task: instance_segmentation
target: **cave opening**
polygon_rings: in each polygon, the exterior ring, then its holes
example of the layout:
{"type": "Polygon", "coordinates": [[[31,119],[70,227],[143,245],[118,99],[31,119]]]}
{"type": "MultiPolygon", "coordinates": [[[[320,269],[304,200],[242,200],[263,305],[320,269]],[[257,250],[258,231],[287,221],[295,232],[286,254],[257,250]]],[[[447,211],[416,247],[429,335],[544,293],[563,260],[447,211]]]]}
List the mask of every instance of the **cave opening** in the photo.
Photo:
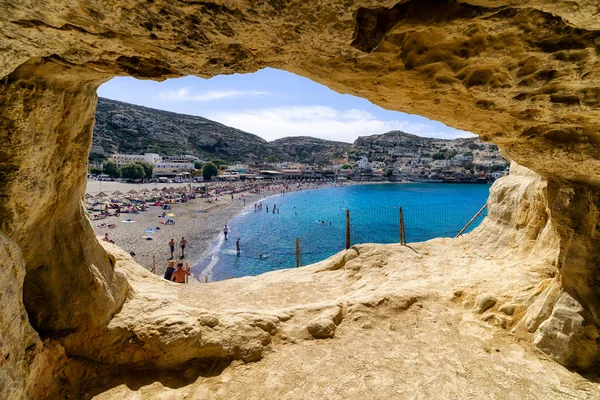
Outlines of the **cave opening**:
{"type": "MultiPolygon", "coordinates": [[[[53,3],[5,3],[0,9],[7,18],[0,25],[4,48],[0,64],[0,131],[0,225],[2,244],[3,287],[9,288],[2,316],[10,323],[7,331],[11,370],[8,387],[22,390],[43,373],[35,369],[54,344],[72,357],[87,358],[109,365],[164,369],[184,364],[192,357],[210,356],[248,361],[260,359],[275,324],[271,316],[227,314],[233,328],[222,332],[225,338],[211,341],[209,328],[219,327],[219,319],[209,313],[193,314],[169,308],[184,323],[189,335],[175,335],[177,322],[154,312],[181,299],[167,295],[156,281],[157,293],[140,283],[153,278],[131,266],[118,250],[98,244],[82,206],[98,87],[115,76],[131,75],[149,80],[191,75],[207,77],[238,72],[253,72],[267,66],[288,70],[342,92],[364,97],[386,108],[422,115],[477,134],[497,144],[516,163],[537,173],[522,170],[514,176],[512,189],[501,185],[493,200],[499,204],[478,242],[503,251],[507,259],[526,258],[525,268],[533,262],[529,256],[542,254],[551,270],[540,289],[518,316],[537,346],[567,367],[585,369],[597,362],[600,313],[598,269],[598,208],[600,204],[600,159],[598,131],[599,82],[597,44],[599,28],[595,8],[529,3],[521,8],[502,2],[498,8],[447,1],[354,5],[294,3],[285,8],[280,1],[229,6],[209,3],[167,4],[160,0],[122,7],[115,3],[95,2],[57,6],[53,3]],[[164,354],[170,339],[191,351],[164,354]],[[141,317],[145,316],[172,335],[158,336],[141,317]],[[416,4],[441,6],[433,11],[420,9],[416,4]],[[203,343],[196,340],[200,331],[209,336],[203,343]],[[239,325],[251,333],[236,336],[239,325]],[[37,332],[48,342],[41,344],[37,332]]],[[[334,262],[330,269],[337,270],[361,255],[357,250],[334,262]]],[[[277,301],[296,299],[272,295],[270,307],[277,301]]],[[[275,319],[280,322],[292,317],[282,312],[275,319]]],[[[333,294],[324,285],[318,295],[333,294]]],[[[395,305],[399,310],[414,301],[395,305]]],[[[184,293],[180,296],[191,303],[193,299],[184,293]]],[[[217,311],[219,304],[207,303],[217,311]]]]}

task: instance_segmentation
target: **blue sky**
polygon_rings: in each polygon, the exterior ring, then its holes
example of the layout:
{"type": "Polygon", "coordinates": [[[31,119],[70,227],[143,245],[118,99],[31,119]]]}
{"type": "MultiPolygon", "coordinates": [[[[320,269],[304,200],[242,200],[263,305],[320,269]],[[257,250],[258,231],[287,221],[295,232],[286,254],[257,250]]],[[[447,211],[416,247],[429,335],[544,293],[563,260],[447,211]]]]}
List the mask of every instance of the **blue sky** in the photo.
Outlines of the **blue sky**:
{"type": "Polygon", "coordinates": [[[144,106],[186,114],[201,116],[261,136],[268,141],[287,136],[309,136],[352,143],[358,136],[380,134],[392,130],[400,130],[422,136],[448,139],[473,136],[467,132],[457,130],[419,116],[385,110],[363,99],[349,95],[342,95],[310,80],[288,72],[267,68],[251,74],[222,75],[207,80],[192,76],[160,82],[140,80],[128,77],[117,77],[101,86],[98,91],[99,96],[144,106]]]}

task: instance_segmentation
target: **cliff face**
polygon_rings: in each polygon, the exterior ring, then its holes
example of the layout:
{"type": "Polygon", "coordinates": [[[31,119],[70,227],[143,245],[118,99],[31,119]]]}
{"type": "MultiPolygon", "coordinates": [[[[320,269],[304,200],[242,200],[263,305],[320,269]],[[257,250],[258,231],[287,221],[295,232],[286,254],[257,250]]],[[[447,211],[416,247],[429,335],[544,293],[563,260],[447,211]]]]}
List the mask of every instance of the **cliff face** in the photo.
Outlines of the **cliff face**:
{"type": "MultiPolygon", "coordinates": [[[[585,368],[596,360],[600,304],[598,212],[600,204],[600,148],[598,139],[600,92],[597,46],[600,26],[596,1],[498,0],[327,1],[203,2],[132,1],[10,1],[0,4],[0,78],[0,228],[18,256],[2,253],[2,274],[18,269],[16,281],[7,279],[12,288],[25,270],[23,292],[3,291],[3,298],[11,298],[8,322],[10,333],[27,327],[17,299],[22,297],[31,324],[46,342],[58,341],[70,355],[90,357],[102,366],[128,362],[110,357],[112,347],[128,351],[131,364],[154,368],[173,367],[168,357],[182,363],[188,361],[176,344],[164,350],[165,341],[186,344],[199,333],[205,335],[204,352],[194,352],[195,357],[256,360],[268,343],[274,320],[245,318],[250,328],[261,327],[245,340],[245,327],[234,340],[225,329],[223,342],[195,324],[180,339],[160,314],[144,313],[146,330],[127,323],[127,315],[139,315],[148,299],[130,285],[138,272],[119,269],[116,256],[98,244],[80,203],[84,193],[87,154],[90,148],[97,86],[117,74],[155,80],[192,74],[205,77],[236,72],[249,72],[267,66],[289,70],[342,92],[364,97],[386,108],[419,114],[474,133],[497,144],[512,159],[542,176],[545,189],[520,197],[530,205],[496,213],[497,221],[518,222],[515,235],[495,230],[479,240],[516,248],[505,252],[508,261],[525,260],[521,267],[537,269],[540,281],[547,265],[536,267],[531,258],[538,252],[547,258],[547,245],[556,253],[551,272],[530,301],[524,324],[537,346],[565,365],[585,368]],[[530,240],[531,255],[519,252],[518,238],[530,240]],[[154,337],[162,328],[170,335],[154,337]]],[[[17,381],[32,371],[28,378],[42,382],[56,377],[49,368],[38,369],[26,358],[28,343],[9,341],[23,360],[2,361],[25,366],[25,372],[10,375],[2,369],[2,387],[25,388],[17,381]]],[[[363,261],[369,265],[400,264],[391,247],[363,261]]],[[[318,315],[310,330],[329,332],[338,315],[318,315]]],[[[491,284],[484,278],[474,284],[489,289],[491,284]]],[[[333,262],[332,269],[346,265],[346,258],[333,262]]],[[[490,303],[483,297],[476,309],[483,310],[490,303]]],[[[489,319],[505,325],[495,313],[489,319]]],[[[510,290],[501,280],[495,287],[510,290]]],[[[205,326],[215,325],[209,316],[205,326]]]]}
{"type": "Polygon", "coordinates": [[[164,153],[168,155],[191,154],[204,158],[216,158],[230,160],[263,160],[271,154],[264,139],[252,134],[200,117],[174,113],[148,108],[106,99],[99,99],[95,116],[93,144],[102,147],[108,155],[114,153],[137,154],[145,152],[164,153]]]}

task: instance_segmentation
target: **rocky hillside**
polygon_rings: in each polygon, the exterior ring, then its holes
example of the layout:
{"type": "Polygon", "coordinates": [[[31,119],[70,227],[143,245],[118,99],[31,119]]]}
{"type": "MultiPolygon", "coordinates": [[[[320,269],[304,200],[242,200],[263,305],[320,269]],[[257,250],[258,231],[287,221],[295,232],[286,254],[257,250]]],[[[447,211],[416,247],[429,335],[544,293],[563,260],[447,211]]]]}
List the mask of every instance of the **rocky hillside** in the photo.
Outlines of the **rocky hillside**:
{"type": "Polygon", "coordinates": [[[270,154],[266,141],[255,135],[200,117],[174,113],[130,104],[99,97],[96,113],[93,141],[93,151],[109,154],[118,152],[128,154],[151,152],[167,155],[188,154],[196,155],[202,158],[221,158],[229,160],[246,160],[263,159],[270,154]]]}
{"type": "Polygon", "coordinates": [[[327,163],[333,160],[345,158],[350,144],[342,142],[331,141],[305,136],[300,137],[287,137],[269,142],[273,152],[280,160],[287,161],[304,161],[312,164],[327,163]]]}
{"type": "Polygon", "coordinates": [[[275,155],[279,160],[312,163],[318,163],[343,158],[350,144],[307,137],[290,137],[268,142],[256,135],[239,130],[202,117],[180,114],[144,107],[107,99],[99,98],[96,114],[92,152],[92,156],[100,154],[108,155],[117,152],[129,154],[151,152],[167,155],[188,154],[196,155],[201,158],[216,158],[234,161],[260,161],[271,155],[275,155]]]}
{"type": "Polygon", "coordinates": [[[397,153],[435,153],[440,149],[447,148],[456,149],[458,153],[470,151],[469,145],[490,146],[481,143],[478,138],[447,140],[422,137],[398,131],[394,131],[383,134],[360,137],[352,144],[325,140],[306,136],[298,137],[288,137],[268,142],[256,135],[201,117],[175,113],[144,107],[107,99],[99,98],[96,113],[92,153],[92,158],[101,154],[107,155],[118,152],[129,154],[148,152],[153,152],[165,155],[192,154],[204,159],[217,158],[232,161],[261,161],[274,154],[279,160],[317,164],[348,158],[355,161],[360,155],[368,155],[369,159],[382,161],[387,158],[390,149],[397,153]]]}
{"type": "Polygon", "coordinates": [[[471,152],[475,149],[487,152],[493,152],[498,148],[494,145],[482,142],[477,137],[469,138],[461,138],[452,140],[432,138],[426,138],[399,131],[392,131],[383,134],[367,136],[358,138],[349,149],[349,159],[355,159],[363,155],[367,156],[372,161],[384,161],[390,158],[403,154],[419,154],[423,156],[432,155],[444,149],[455,151],[458,155],[471,152]]]}

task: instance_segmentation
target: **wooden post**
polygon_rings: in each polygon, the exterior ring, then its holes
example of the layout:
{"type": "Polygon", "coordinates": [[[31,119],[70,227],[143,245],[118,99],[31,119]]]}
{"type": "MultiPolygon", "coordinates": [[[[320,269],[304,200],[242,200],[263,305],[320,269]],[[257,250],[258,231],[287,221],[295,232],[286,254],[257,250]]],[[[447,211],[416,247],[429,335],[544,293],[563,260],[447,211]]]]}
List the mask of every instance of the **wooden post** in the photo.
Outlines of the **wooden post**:
{"type": "Polygon", "coordinates": [[[346,249],[349,249],[350,247],[351,242],[350,237],[351,230],[350,227],[350,211],[348,210],[346,210],[346,249]]]}
{"type": "Polygon", "coordinates": [[[296,267],[299,268],[300,266],[300,239],[298,238],[296,238],[296,267]]]}
{"type": "Polygon", "coordinates": [[[406,245],[406,236],[404,222],[403,215],[403,211],[401,206],[399,209],[399,213],[400,233],[400,242],[402,245],[406,245]]]}
{"type": "Polygon", "coordinates": [[[153,264],[151,272],[154,273],[156,273],[156,265],[155,256],[153,253],[153,264]]]}

